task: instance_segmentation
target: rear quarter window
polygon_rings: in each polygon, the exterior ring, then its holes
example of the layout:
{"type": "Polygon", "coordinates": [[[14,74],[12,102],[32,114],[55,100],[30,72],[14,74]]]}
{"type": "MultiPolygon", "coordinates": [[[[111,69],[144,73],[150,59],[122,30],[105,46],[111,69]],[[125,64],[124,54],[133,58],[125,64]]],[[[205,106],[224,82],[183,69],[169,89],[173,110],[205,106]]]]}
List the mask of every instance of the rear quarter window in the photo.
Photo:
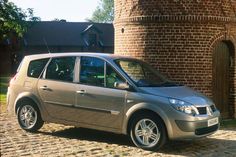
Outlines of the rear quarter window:
{"type": "Polygon", "coordinates": [[[28,71],[27,72],[27,76],[29,77],[38,78],[42,72],[42,71],[47,63],[49,59],[50,58],[48,58],[44,59],[34,60],[29,63],[28,71]]]}

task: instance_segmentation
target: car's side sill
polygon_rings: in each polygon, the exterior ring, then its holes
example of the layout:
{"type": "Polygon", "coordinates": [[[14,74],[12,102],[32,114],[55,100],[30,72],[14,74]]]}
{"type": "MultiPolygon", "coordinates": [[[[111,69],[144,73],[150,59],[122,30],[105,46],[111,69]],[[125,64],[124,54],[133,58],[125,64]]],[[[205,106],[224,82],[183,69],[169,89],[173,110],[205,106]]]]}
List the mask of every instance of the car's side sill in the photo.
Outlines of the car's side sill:
{"type": "Polygon", "coordinates": [[[106,113],[114,115],[119,115],[120,112],[119,111],[109,110],[94,108],[77,105],[74,105],[70,104],[57,102],[51,101],[43,101],[46,103],[57,105],[63,106],[66,107],[78,108],[80,109],[87,110],[91,111],[100,112],[106,113]]]}

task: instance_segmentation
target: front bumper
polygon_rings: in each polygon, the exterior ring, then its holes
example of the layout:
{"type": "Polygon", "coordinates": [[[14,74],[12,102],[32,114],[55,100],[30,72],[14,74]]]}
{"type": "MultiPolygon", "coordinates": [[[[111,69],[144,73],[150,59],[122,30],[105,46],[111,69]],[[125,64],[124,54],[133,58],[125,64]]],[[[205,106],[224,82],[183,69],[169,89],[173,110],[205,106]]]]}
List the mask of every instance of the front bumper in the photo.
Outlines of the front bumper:
{"type": "Polygon", "coordinates": [[[219,129],[220,125],[219,121],[220,115],[219,111],[216,111],[212,116],[204,115],[206,116],[196,117],[195,120],[191,119],[191,120],[186,119],[182,120],[174,120],[174,123],[172,123],[173,133],[171,139],[193,139],[203,137],[210,135],[214,133],[219,129]],[[218,123],[209,126],[208,121],[214,118],[218,118],[218,123]]]}
{"type": "Polygon", "coordinates": [[[196,122],[182,121],[176,120],[176,123],[180,130],[184,132],[194,132],[196,136],[197,135],[203,135],[215,132],[216,131],[219,129],[219,123],[216,124],[211,126],[208,126],[208,123],[206,119],[206,121],[196,122]]]}

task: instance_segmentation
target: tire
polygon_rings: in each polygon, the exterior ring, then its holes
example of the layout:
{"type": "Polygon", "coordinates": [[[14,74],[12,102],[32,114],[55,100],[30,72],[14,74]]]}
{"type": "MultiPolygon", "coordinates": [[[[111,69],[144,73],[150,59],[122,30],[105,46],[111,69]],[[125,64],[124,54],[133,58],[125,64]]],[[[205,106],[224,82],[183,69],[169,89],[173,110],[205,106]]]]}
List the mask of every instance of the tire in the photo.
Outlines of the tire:
{"type": "Polygon", "coordinates": [[[147,113],[139,114],[134,117],[131,123],[130,130],[130,136],[133,143],[138,147],[146,150],[150,150],[152,151],[160,149],[166,142],[167,140],[167,135],[164,123],[162,121],[159,116],[155,115],[156,114],[149,112],[145,112],[147,113]]]}
{"type": "Polygon", "coordinates": [[[37,106],[31,101],[25,101],[21,103],[21,104],[17,110],[17,116],[18,122],[21,128],[27,131],[31,132],[35,132],[40,129],[43,125],[44,123],[41,117],[40,111],[39,110],[37,106]]]}

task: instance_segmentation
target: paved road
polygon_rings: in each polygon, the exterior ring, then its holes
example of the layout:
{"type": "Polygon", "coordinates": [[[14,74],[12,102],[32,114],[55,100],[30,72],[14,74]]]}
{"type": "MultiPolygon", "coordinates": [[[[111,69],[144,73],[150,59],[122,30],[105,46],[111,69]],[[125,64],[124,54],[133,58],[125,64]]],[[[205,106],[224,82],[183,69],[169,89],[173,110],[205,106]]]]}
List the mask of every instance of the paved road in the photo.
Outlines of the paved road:
{"type": "Polygon", "coordinates": [[[0,132],[1,156],[109,156],[107,157],[114,156],[116,157],[121,156],[177,156],[216,156],[220,157],[225,156],[232,156],[236,157],[236,128],[229,128],[220,130],[215,134],[207,138],[193,141],[172,141],[165,145],[163,149],[158,152],[145,151],[135,147],[126,136],[103,132],[66,126],[55,124],[45,124],[41,130],[37,133],[29,133],[22,130],[18,125],[15,117],[7,115],[6,113],[0,113],[0,132]]]}

